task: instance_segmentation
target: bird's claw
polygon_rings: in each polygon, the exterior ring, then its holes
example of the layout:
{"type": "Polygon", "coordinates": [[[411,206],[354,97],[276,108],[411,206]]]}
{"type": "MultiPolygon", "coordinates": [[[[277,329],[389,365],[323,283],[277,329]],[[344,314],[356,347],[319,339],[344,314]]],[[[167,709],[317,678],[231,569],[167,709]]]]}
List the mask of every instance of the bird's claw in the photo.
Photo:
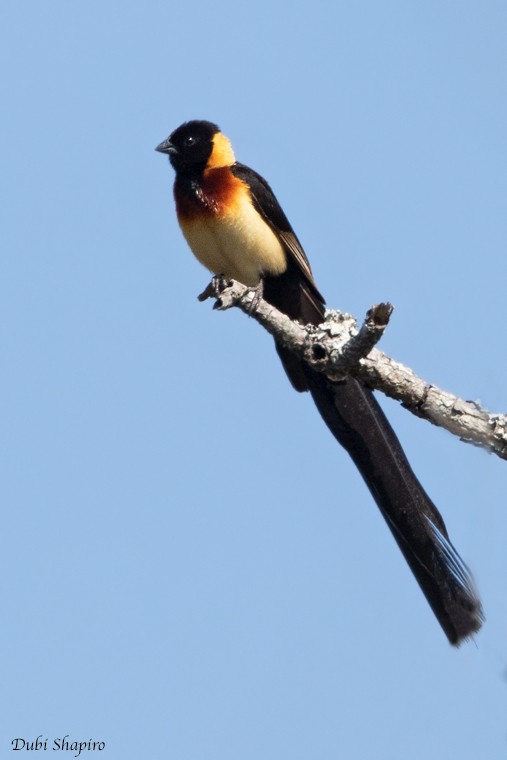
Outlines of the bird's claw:
{"type": "Polygon", "coordinates": [[[222,293],[229,284],[229,280],[224,275],[220,274],[221,275],[214,275],[204,291],[198,295],[198,299],[201,303],[209,298],[219,298],[222,293]]]}
{"type": "Polygon", "coordinates": [[[256,312],[263,298],[264,285],[264,281],[262,277],[257,285],[248,289],[248,293],[252,293],[253,295],[252,299],[248,307],[248,315],[250,316],[256,312]]]}

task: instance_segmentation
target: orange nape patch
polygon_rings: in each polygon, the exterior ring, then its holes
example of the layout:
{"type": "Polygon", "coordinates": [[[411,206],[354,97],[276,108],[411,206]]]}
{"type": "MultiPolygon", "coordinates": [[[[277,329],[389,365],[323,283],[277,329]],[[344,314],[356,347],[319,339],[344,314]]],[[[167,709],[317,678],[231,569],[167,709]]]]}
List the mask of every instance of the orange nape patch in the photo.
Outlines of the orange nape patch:
{"type": "Polygon", "coordinates": [[[234,176],[228,167],[223,167],[211,170],[206,170],[196,187],[188,184],[183,185],[176,181],[174,188],[174,193],[178,217],[180,221],[204,217],[218,217],[228,214],[234,214],[242,199],[249,196],[249,189],[241,180],[234,176]]]}
{"type": "Polygon", "coordinates": [[[233,165],[236,161],[234,153],[230,142],[228,138],[224,136],[221,132],[217,132],[213,137],[212,142],[213,146],[211,155],[208,159],[206,169],[214,169],[233,165]]]}

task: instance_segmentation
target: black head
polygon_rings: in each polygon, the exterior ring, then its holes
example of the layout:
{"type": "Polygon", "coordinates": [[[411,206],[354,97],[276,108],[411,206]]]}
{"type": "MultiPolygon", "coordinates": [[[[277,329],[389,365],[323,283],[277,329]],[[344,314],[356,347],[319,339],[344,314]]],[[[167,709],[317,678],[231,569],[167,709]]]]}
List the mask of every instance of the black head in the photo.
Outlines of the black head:
{"type": "Polygon", "coordinates": [[[156,151],[169,154],[169,159],[174,169],[178,172],[198,172],[204,168],[213,150],[213,137],[221,131],[217,125],[207,121],[193,120],[183,124],[174,131],[167,139],[157,146],[156,151]]]}

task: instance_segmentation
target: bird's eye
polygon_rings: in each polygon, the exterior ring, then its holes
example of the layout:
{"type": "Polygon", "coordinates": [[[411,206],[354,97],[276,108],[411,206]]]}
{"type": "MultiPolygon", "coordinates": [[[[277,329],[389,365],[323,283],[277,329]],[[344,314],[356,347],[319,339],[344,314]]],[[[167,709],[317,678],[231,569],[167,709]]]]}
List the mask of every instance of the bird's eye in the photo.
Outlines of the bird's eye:
{"type": "Polygon", "coordinates": [[[196,140],[191,134],[184,139],[184,146],[186,147],[190,147],[195,144],[196,140]]]}

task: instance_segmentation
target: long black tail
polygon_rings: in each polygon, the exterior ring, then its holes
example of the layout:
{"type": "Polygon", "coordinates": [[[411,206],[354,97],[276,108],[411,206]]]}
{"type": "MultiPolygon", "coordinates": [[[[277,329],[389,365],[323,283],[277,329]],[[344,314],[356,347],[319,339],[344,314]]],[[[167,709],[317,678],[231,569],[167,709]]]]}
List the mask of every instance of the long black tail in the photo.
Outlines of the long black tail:
{"type": "Polygon", "coordinates": [[[414,474],[395,434],[372,392],[352,377],[336,383],[331,381],[306,366],[305,371],[310,392],[320,413],[334,437],[349,453],[365,481],[414,575],[451,644],[457,645],[479,629],[483,620],[481,605],[468,569],[450,542],[443,519],[414,474]]]}

